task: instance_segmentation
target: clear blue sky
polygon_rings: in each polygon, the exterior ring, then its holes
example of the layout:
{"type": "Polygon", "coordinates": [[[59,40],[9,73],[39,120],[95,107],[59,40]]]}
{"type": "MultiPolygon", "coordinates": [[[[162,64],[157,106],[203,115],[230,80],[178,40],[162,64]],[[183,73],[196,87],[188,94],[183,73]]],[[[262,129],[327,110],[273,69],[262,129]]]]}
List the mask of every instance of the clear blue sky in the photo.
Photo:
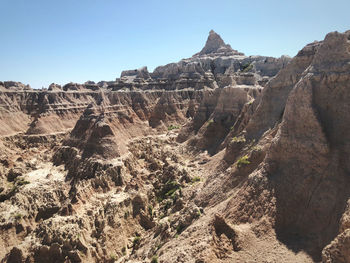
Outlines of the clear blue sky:
{"type": "Polygon", "coordinates": [[[285,53],[293,57],[306,43],[323,39],[326,33],[336,30],[342,32],[350,29],[350,0],[295,0],[291,1],[277,0],[246,0],[242,1],[224,0],[149,0],[19,0],[0,0],[1,21],[0,26],[0,80],[14,80],[29,84],[34,88],[46,87],[52,82],[63,84],[71,81],[76,82],[112,80],[119,76],[122,70],[147,66],[152,71],[156,66],[178,61],[182,58],[191,56],[203,47],[209,31],[213,28],[228,43],[234,48],[248,55],[262,55],[279,56],[285,53]]]}

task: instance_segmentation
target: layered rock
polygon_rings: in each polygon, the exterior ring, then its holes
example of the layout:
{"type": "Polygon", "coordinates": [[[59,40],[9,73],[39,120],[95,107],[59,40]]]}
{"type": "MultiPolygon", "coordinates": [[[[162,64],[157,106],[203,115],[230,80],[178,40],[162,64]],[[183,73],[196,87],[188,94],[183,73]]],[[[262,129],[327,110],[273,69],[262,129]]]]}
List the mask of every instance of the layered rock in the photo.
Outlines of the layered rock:
{"type": "Polygon", "coordinates": [[[350,127],[349,110],[348,101],[350,97],[350,92],[348,88],[350,67],[350,58],[349,45],[350,32],[343,34],[335,32],[327,35],[315,54],[312,62],[301,79],[294,87],[287,100],[282,123],[267,157],[267,161],[274,164],[268,171],[275,186],[277,208],[276,229],[282,237],[298,236],[304,243],[303,247],[318,259],[320,255],[320,250],[331,241],[338,232],[340,219],[349,196],[348,186],[350,182],[347,177],[350,170],[347,160],[350,149],[347,144],[348,138],[347,131],[350,127]]]}
{"type": "Polygon", "coordinates": [[[148,122],[150,117],[163,120],[165,127],[169,121],[174,120],[181,122],[185,121],[187,109],[189,106],[187,102],[192,100],[197,105],[200,100],[202,91],[198,91],[188,90],[167,92],[163,91],[141,92],[120,92],[107,90],[105,91],[73,91],[69,92],[53,91],[8,92],[4,92],[0,94],[0,119],[3,124],[0,128],[0,135],[7,135],[14,134],[20,132],[30,134],[43,134],[61,132],[66,132],[73,128],[79,118],[84,111],[91,103],[98,104],[103,100],[106,115],[113,115],[116,119],[116,126],[123,130],[129,125],[140,128],[134,128],[129,132],[134,135],[142,134],[145,127],[148,123],[143,124],[143,122],[148,122]],[[164,115],[160,116],[163,107],[168,107],[168,105],[159,105],[158,99],[162,97],[167,97],[172,99],[174,104],[173,111],[177,112],[174,116],[164,115]]]}
{"type": "MultiPolygon", "coordinates": [[[[250,227],[258,237],[267,235],[271,238],[270,230],[275,231],[277,239],[293,251],[304,251],[311,256],[300,261],[321,261],[321,250],[323,262],[348,262],[349,252],[347,224],[348,208],[345,209],[349,196],[348,164],[346,160],[348,155],[347,133],[349,121],[347,115],[348,110],[349,56],[349,32],[342,34],[335,32],[327,35],[324,41],[309,44],[283,69],[266,86],[257,102],[247,103],[238,116],[231,131],[222,136],[218,128],[208,138],[224,138],[223,146],[227,148],[214,157],[213,161],[223,158],[218,167],[219,171],[224,170],[222,174],[218,172],[209,177],[205,186],[195,199],[197,204],[219,208],[221,203],[225,203],[222,210],[227,223],[234,228],[249,223],[250,227]]],[[[194,127],[200,128],[208,118],[208,108],[200,110],[205,104],[199,108],[190,129],[180,131],[180,139],[187,139],[194,127]]],[[[227,252],[226,257],[235,258],[235,252],[227,252]]],[[[194,229],[190,236],[196,236],[200,231],[194,229]]],[[[181,241],[188,245],[190,237],[181,241]]],[[[240,253],[240,259],[245,257],[244,253],[240,253]]],[[[194,143],[189,139],[188,146],[194,143]]],[[[195,249],[201,250],[199,244],[195,249]]],[[[219,116],[224,117],[222,112],[219,116]]]]}
{"type": "Polygon", "coordinates": [[[85,158],[96,156],[104,158],[118,157],[119,153],[115,135],[105,119],[104,112],[95,108],[91,103],[87,108],[82,115],[71,132],[70,137],[64,144],[80,149],[82,157],[85,158]]]}
{"type": "Polygon", "coordinates": [[[213,92],[206,92],[191,123],[188,124],[180,133],[178,139],[179,142],[184,142],[185,140],[189,140],[189,144],[197,149],[206,150],[211,154],[215,154],[218,150],[226,137],[230,133],[242,112],[246,104],[252,104],[253,101],[260,96],[261,87],[240,86],[229,86],[222,89],[217,89],[213,92]]]}
{"type": "Polygon", "coordinates": [[[1,94],[1,135],[8,135],[0,140],[0,202],[0,255],[3,261],[50,262],[115,262],[118,257],[119,262],[227,262],[348,262],[350,257],[349,234],[349,137],[350,121],[349,114],[350,31],[343,34],[335,32],[327,35],[325,40],[307,45],[289,63],[289,58],[247,57],[231,48],[215,32],[211,32],[203,50],[191,58],[157,68],[152,74],[145,69],[123,72],[121,79],[114,82],[68,84],[61,88],[53,83],[47,91],[5,89],[1,94]],[[27,133],[8,136],[16,132],[27,133]],[[14,117],[17,122],[8,122],[14,117]]]}
{"type": "Polygon", "coordinates": [[[263,77],[268,78],[273,77],[278,71],[286,66],[291,58],[284,56],[280,58],[276,58],[261,56],[245,56],[244,54],[232,49],[229,45],[225,44],[221,37],[212,30],[203,49],[192,57],[182,60],[177,63],[171,63],[164,66],[157,67],[152,73],[148,73],[147,68],[135,70],[123,71],[120,78],[114,83],[109,86],[114,90],[125,89],[164,89],[169,90],[189,88],[197,89],[223,87],[234,84],[239,84],[254,85],[263,80],[263,77]]]}
{"type": "Polygon", "coordinates": [[[148,71],[147,67],[143,67],[143,68],[132,70],[130,70],[122,71],[121,76],[121,78],[125,78],[127,80],[131,81],[135,79],[136,78],[146,79],[150,78],[150,75],[148,71]]]}
{"type": "Polygon", "coordinates": [[[242,53],[238,53],[238,52],[232,49],[230,45],[226,44],[218,34],[212,30],[209,33],[209,35],[205,45],[202,50],[198,53],[198,55],[202,55],[214,53],[231,53],[239,55],[243,55],[242,53]]]}
{"type": "Polygon", "coordinates": [[[5,82],[0,82],[0,91],[5,91],[9,90],[14,91],[31,90],[31,87],[20,82],[10,81],[3,81],[5,82]]]}

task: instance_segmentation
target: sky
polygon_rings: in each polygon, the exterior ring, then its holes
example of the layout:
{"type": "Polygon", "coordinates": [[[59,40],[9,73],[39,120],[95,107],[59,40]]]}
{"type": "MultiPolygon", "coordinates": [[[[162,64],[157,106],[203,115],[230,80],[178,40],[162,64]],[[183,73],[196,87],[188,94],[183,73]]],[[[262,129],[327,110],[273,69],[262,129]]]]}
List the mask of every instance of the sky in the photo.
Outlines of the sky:
{"type": "Polygon", "coordinates": [[[316,40],[322,40],[327,33],[333,31],[343,32],[350,29],[350,0],[295,0],[291,1],[281,0],[245,0],[241,1],[227,0],[148,0],[0,0],[0,81],[13,80],[29,84],[34,88],[48,87],[51,83],[64,84],[70,82],[82,83],[89,80],[97,82],[101,80],[113,80],[119,76],[122,70],[139,68],[146,65],[151,72],[157,66],[179,61],[180,59],[190,57],[201,50],[211,29],[217,32],[233,48],[248,55],[262,55],[279,57],[284,54],[294,56],[305,45],[316,40]]]}

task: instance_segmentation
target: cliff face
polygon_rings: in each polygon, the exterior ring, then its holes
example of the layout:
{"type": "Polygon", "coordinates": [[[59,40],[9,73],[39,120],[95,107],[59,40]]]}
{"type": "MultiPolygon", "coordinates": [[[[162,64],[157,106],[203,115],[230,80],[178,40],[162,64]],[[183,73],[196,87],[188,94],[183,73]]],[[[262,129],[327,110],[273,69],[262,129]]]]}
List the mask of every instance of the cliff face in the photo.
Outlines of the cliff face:
{"type": "Polygon", "coordinates": [[[349,228],[349,131],[350,31],[342,33],[329,33],[324,40],[306,45],[293,59],[282,57],[278,59],[259,56],[246,57],[226,44],[217,33],[211,31],[204,48],[193,57],[160,67],[150,73],[146,68],[124,71],[120,79],[110,82],[58,85],[52,84],[48,90],[32,90],[27,86],[14,82],[0,83],[0,174],[0,256],[4,262],[152,262],[191,262],[346,262],[350,261],[349,228]]]}
{"type": "MultiPolygon", "coordinates": [[[[277,222],[276,229],[283,235],[291,234],[306,239],[306,246],[310,246],[318,252],[335,237],[339,230],[339,222],[349,197],[349,166],[347,161],[349,154],[348,139],[348,132],[350,121],[348,116],[349,106],[347,102],[350,97],[350,91],[348,87],[350,66],[349,39],[350,34],[329,33],[319,47],[308,69],[303,73],[303,77],[293,89],[288,98],[282,123],[267,157],[268,162],[272,162],[276,165],[269,171],[275,185],[277,205],[277,222]]],[[[338,261],[335,254],[326,249],[329,254],[323,259],[338,261]]]]}
{"type": "Polygon", "coordinates": [[[20,132],[30,134],[43,134],[59,132],[64,132],[73,128],[76,122],[84,111],[90,105],[101,105],[106,115],[117,117],[120,123],[127,125],[131,123],[138,123],[147,122],[151,119],[159,118],[158,125],[162,120],[166,123],[173,112],[178,112],[178,119],[173,119],[180,122],[184,121],[188,105],[191,103],[198,104],[201,96],[201,91],[196,91],[190,90],[165,92],[160,90],[156,91],[142,92],[138,91],[132,92],[121,92],[106,90],[101,90],[97,91],[73,91],[69,92],[45,91],[16,91],[4,92],[0,94],[1,106],[1,119],[4,124],[0,129],[0,135],[8,135],[20,132]],[[173,101],[172,108],[172,112],[166,114],[170,105],[161,102],[165,98],[173,101]],[[158,116],[155,111],[162,111],[162,116],[158,116]],[[160,109],[163,105],[164,109],[160,109]]]}
{"type": "MultiPolygon", "coordinates": [[[[198,194],[197,201],[203,205],[207,203],[218,206],[231,195],[230,200],[222,211],[230,225],[238,226],[249,222],[253,230],[272,227],[276,234],[276,238],[285,244],[293,251],[306,251],[316,261],[322,260],[326,262],[347,262],[349,258],[348,250],[347,211],[349,194],[348,165],[348,145],[347,132],[349,123],[348,112],[350,59],[349,44],[349,32],[342,34],[335,32],[327,35],[324,41],[310,44],[300,51],[294,59],[271,80],[267,84],[262,93],[260,101],[241,128],[240,120],[245,117],[247,111],[241,111],[241,115],[226,139],[226,148],[222,153],[224,157],[219,167],[226,167],[220,179],[213,177],[207,180],[207,192],[198,194]]],[[[221,158],[221,152],[216,157],[221,158]]]]}

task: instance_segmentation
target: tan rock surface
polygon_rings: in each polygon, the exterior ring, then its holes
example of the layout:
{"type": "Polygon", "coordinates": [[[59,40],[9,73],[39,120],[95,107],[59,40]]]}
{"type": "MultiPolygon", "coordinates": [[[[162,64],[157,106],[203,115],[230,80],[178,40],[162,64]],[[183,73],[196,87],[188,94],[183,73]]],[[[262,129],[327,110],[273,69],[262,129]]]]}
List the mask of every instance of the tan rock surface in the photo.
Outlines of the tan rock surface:
{"type": "Polygon", "coordinates": [[[288,58],[247,57],[231,48],[215,32],[211,32],[206,45],[201,52],[188,59],[157,68],[152,74],[146,68],[123,72],[122,78],[112,82],[87,82],[83,84],[69,83],[61,87],[53,83],[48,90],[32,90],[22,84],[14,82],[0,82],[0,256],[1,262],[206,262],[350,262],[349,160],[350,100],[350,31],[344,33],[330,32],[324,40],[307,45],[289,62],[288,58]]]}

